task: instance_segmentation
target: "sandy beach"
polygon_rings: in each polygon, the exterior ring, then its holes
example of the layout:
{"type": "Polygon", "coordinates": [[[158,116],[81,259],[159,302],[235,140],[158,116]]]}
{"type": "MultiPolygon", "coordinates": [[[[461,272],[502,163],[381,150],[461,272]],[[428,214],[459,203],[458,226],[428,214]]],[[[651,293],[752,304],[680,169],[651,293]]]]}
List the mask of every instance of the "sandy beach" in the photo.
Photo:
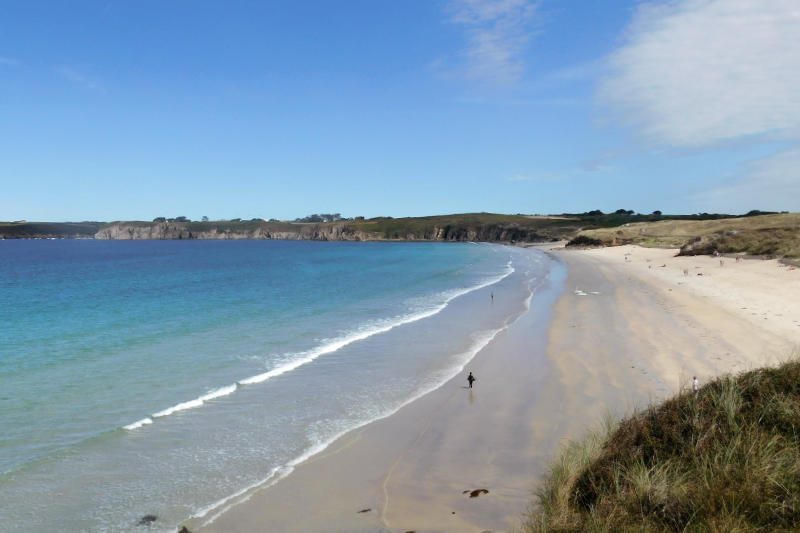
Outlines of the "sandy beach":
{"type": "Polygon", "coordinates": [[[627,246],[594,250],[571,250],[543,248],[566,266],[566,279],[557,275],[533,297],[555,302],[543,307],[535,306],[479,352],[467,368],[479,378],[472,390],[466,388],[466,372],[392,415],[347,434],[322,453],[297,466],[293,473],[273,486],[256,490],[232,501],[229,506],[185,524],[191,532],[313,531],[328,532],[486,532],[513,531],[533,497],[534,488],[566,439],[577,438],[609,412],[618,417],[679,391],[696,374],[702,383],[719,374],[763,366],[788,357],[800,340],[800,272],[773,261],[722,259],[706,257],[673,257],[677,251],[627,246]]]}

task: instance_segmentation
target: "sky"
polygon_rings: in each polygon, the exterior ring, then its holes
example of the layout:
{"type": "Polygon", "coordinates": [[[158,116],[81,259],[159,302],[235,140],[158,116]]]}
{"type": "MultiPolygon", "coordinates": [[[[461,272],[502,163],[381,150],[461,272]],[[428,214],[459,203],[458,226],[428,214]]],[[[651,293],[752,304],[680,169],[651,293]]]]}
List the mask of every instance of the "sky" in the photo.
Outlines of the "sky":
{"type": "Polygon", "coordinates": [[[74,2],[4,1],[0,21],[0,220],[78,221],[149,220],[156,217],[292,219],[314,213],[341,213],[344,217],[411,216],[471,212],[544,214],[623,209],[644,213],[746,212],[752,209],[800,211],[800,8],[798,0],[416,0],[164,2],[79,0],[74,2]]]}

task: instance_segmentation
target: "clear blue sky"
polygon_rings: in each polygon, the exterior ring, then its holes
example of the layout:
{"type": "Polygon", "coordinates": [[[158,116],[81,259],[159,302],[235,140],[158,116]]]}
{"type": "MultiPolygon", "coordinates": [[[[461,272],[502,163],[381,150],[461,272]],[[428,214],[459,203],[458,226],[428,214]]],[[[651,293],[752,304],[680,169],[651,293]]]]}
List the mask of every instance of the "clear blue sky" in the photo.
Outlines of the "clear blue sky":
{"type": "Polygon", "coordinates": [[[293,218],[320,212],[338,212],[345,216],[414,216],[462,212],[545,213],[624,209],[681,213],[800,209],[800,11],[795,0],[678,0],[667,2],[548,0],[302,1],[263,2],[129,1],[5,2],[0,19],[0,220],[86,220],[151,219],[157,216],[293,218]]]}

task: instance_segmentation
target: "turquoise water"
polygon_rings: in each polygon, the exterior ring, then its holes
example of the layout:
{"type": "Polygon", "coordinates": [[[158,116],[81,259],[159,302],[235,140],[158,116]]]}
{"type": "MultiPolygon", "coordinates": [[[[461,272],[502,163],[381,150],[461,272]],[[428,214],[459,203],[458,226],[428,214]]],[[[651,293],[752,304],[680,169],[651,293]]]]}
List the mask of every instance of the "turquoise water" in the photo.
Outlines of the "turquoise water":
{"type": "Polygon", "coordinates": [[[502,246],[470,243],[342,243],[263,241],[0,241],[0,531],[129,531],[145,513],[160,517],[149,531],[170,531],[188,516],[213,516],[230,496],[260,483],[271,483],[290,473],[293,465],[323,448],[343,432],[389,414],[457,374],[478,350],[526,309],[537,286],[545,279],[552,265],[542,253],[502,246]]]}

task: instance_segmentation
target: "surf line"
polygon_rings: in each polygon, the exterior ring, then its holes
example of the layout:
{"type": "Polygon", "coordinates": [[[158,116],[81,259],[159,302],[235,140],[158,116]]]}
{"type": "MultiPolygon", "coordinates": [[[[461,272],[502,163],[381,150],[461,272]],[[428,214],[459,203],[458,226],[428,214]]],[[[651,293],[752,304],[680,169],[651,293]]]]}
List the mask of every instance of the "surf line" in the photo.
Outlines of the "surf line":
{"type": "MultiPolygon", "coordinates": [[[[264,479],[251,484],[235,493],[205,507],[191,516],[188,520],[202,520],[200,527],[207,527],[230,509],[251,499],[258,489],[263,489],[274,485],[291,474],[297,466],[326,449],[344,435],[376,421],[384,419],[397,413],[400,409],[439,388],[461,373],[469,362],[495,339],[497,335],[513,326],[530,310],[531,302],[538,289],[551,278],[549,273],[533,284],[527,283],[528,293],[524,301],[524,310],[516,316],[508,318],[499,328],[486,331],[474,337],[472,345],[458,355],[456,363],[447,370],[443,371],[437,380],[425,387],[421,388],[418,392],[387,411],[372,418],[357,423],[352,427],[343,429],[322,442],[318,442],[297,457],[282,466],[274,467],[264,479]]],[[[502,279],[513,273],[513,270],[501,278],[502,279]]],[[[511,260],[507,265],[511,268],[511,260]]]]}
{"type": "Polygon", "coordinates": [[[466,365],[501,332],[506,330],[520,318],[518,317],[506,322],[497,329],[487,331],[473,339],[473,344],[466,350],[460,353],[459,362],[442,374],[439,380],[421,389],[415,394],[385,412],[374,417],[359,422],[352,427],[343,429],[322,442],[316,443],[300,455],[282,466],[273,468],[267,477],[240,490],[235,493],[209,505],[191,516],[188,520],[197,519],[203,520],[201,527],[206,527],[215,521],[223,514],[234,506],[244,503],[252,498],[256,488],[260,489],[271,487],[292,473],[298,465],[325,450],[344,435],[374,422],[391,416],[407,405],[439,388],[463,371],[466,365]]]}
{"type": "Polygon", "coordinates": [[[386,325],[374,327],[350,334],[308,351],[293,354],[300,357],[264,373],[252,376],[238,381],[233,384],[216,389],[192,400],[182,402],[122,427],[127,430],[135,430],[151,424],[158,418],[162,418],[178,412],[199,407],[208,401],[230,395],[240,387],[264,382],[272,378],[286,373],[312,362],[320,357],[337,351],[351,344],[379,334],[385,333],[395,328],[433,316],[444,310],[455,298],[498,283],[515,272],[510,258],[506,265],[505,272],[468,288],[452,291],[441,304],[431,309],[417,313],[408,315],[386,325]]]}

